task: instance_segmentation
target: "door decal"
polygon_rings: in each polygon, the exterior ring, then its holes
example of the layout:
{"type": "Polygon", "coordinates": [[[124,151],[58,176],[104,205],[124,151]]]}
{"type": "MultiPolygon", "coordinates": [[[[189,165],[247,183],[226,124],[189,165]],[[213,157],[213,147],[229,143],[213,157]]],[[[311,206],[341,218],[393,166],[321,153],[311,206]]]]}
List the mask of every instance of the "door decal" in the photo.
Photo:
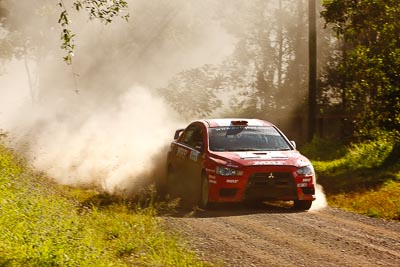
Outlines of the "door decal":
{"type": "Polygon", "coordinates": [[[192,150],[190,154],[190,159],[196,162],[197,162],[199,154],[200,154],[198,151],[192,150]]]}

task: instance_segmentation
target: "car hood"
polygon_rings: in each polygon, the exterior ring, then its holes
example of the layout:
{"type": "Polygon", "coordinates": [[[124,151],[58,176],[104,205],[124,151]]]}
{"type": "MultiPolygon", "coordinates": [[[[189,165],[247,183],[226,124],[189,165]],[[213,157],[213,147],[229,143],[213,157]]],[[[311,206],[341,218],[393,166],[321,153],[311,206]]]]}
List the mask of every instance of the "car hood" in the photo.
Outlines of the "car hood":
{"type": "Polygon", "coordinates": [[[301,167],[310,164],[310,161],[296,150],[292,150],[288,151],[262,151],[228,152],[211,152],[210,157],[220,164],[231,166],[250,166],[273,165],[288,165],[297,167],[301,167]]]}

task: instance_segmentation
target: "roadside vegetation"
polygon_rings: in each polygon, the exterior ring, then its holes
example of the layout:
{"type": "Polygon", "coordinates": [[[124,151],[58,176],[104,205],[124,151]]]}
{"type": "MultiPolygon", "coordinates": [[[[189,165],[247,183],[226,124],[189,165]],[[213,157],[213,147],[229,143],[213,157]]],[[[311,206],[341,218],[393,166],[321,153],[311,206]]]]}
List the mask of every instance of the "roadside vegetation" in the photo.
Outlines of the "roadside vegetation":
{"type": "MultiPolygon", "coordinates": [[[[157,217],[161,211],[173,211],[174,205],[161,204],[154,202],[154,195],[151,191],[140,198],[129,199],[98,192],[92,189],[80,189],[57,185],[42,174],[37,173],[27,166],[24,161],[0,143],[0,266],[211,266],[211,263],[200,261],[193,252],[186,249],[185,244],[179,237],[171,235],[163,226],[157,217]]],[[[301,148],[302,152],[312,159],[318,176],[318,181],[324,188],[329,204],[373,217],[400,220],[400,167],[398,142],[393,142],[393,137],[388,134],[371,141],[349,145],[341,144],[337,141],[317,139],[301,148]]]]}
{"type": "MultiPolygon", "coordinates": [[[[3,61],[0,71],[16,58],[24,61],[32,104],[39,107],[43,103],[59,103],[59,97],[66,106],[53,109],[50,104],[43,117],[31,124],[40,128],[48,114],[54,114],[63,127],[75,129],[75,119],[72,125],[66,123],[73,109],[84,121],[91,121],[87,107],[109,107],[132,89],[124,88],[139,81],[144,84],[154,84],[154,77],[164,77],[153,66],[158,65],[173,75],[165,86],[156,90],[166,103],[187,119],[208,117],[221,109],[225,115],[278,118],[283,114],[298,114],[296,121],[307,120],[308,73],[306,52],[308,1],[286,1],[278,6],[272,1],[211,1],[206,5],[197,0],[183,5],[172,5],[166,1],[149,1],[144,5],[135,5],[134,14],[139,16],[127,27],[117,31],[83,27],[75,34],[88,37],[82,47],[72,76],[69,71],[63,71],[53,59],[60,46],[53,43],[53,29],[54,1],[22,1],[0,0],[0,57],[3,61]],[[219,63],[203,65],[189,69],[193,64],[181,60],[182,56],[197,59],[202,48],[186,40],[208,40],[221,30],[224,41],[229,34],[235,42],[232,46],[234,52],[219,63]],[[63,98],[73,92],[79,93],[77,84],[88,92],[79,97],[63,98]],[[86,75],[86,61],[97,67],[86,75]],[[185,13],[176,20],[168,19],[171,14],[185,13]],[[44,42],[43,33],[50,34],[44,42]],[[182,55],[169,51],[183,51],[182,55]],[[196,55],[188,54],[192,49],[196,55]]],[[[399,134],[388,134],[400,130],[400,40],[398,36],[400,29],[400,5],[398,0],[375,1],[323,0],[320,14],[324,20],[317,29],[320,43],[317,111],[325,117],[342,117],[352,124],[350,128],[360,135],[357,142],[316,139],[299,149],[313,161],[319,182],[324,188],[329,204],[373,217],[400,220],[400,145],[399,134]]],[[[210,264],[197,259],[193,252],[187,250],[179,237],[171,236],[156,217],[162,208],[152,201],[151,192],[142,199],[128,199],[93,191],[60,186],[33,170],[21,159],[0,143],[0,266],[202,266],[210,264]]],[[[106,24],[119,17],[127,18],[127,1],[74,0],[69,7],[59,0],[56,11],[61,32],[61,47],[66,53],[64,60],[71,64],[75,46],[69,16],[73,10],[82,11],[106,24]]]]}
{"type": "Polygon", "coordinates": [[[185,249],[183,241],[178,238],[167,233],[160,222],[156,217],[158,209],[152,203],[152,195],[140,200],[131,200],[100,193],[92,190],[76,189],[57,185],[42,175],[38,174],[27,168],[25,163],[10,151],[0,144],[0,266],[207,266],[208,264],[197,259],[194,253],[185,249]]]}
{"type": "Polygon", "coordinates": [[[316,138],[310,143],[302,147],[301,151],[311,159],[317,174],[318,183],[322,185],[326,194],[329,205],[339,207],[373,217],[389,219],[400,220],[400,159],[399,142],[395,135],[382,133],[379,137],[372,140],[354,144],[347,144],[332,140],[324,140],[316,138]]]}

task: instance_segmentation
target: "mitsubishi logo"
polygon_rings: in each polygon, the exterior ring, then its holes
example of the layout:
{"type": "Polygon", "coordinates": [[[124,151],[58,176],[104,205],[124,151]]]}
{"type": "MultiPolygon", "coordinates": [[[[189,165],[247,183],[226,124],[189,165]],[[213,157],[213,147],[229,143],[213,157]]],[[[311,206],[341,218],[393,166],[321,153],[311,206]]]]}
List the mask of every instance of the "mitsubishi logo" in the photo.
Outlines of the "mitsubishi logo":
{"type": "Polygon", "coordinates": [[[270,173],[268,177],[268,179],[274,179],[275,178],[273,174],[274,173],[270,173]]]}

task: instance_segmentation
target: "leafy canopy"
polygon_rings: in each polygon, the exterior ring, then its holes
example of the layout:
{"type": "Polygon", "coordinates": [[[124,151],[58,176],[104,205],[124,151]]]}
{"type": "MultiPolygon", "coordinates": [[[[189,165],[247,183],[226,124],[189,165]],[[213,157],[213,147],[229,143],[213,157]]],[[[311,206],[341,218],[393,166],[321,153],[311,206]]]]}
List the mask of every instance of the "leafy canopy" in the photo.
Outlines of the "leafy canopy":
{"type": "MultiPolygon", "coordinates": [[[[128,20],[129,14],[124,12],[128,8],[128,3],[124,0],[75,0],[72,4],[74,9],[79,12],[81,10],[85,10],[88,14],[90,19],[96,19],[106,24],[111,23],[115,17],[119,17],[128,20]]],[[[70,23],[68,9],[63,0],[59,0],[58,4],[62,11],[60,14],[58,22],[62,27],[62,31],[61,36],[62,43],[61,48],[67,52],[67,55],[63,58],[66,63],[71,64],[74,53],[73,53],[75,48],[74,41],[75,34],[73,34],[69,28],[70,23]]]]}
{"type": "Polygon", "coordinates": [[[322,2],[325,8],[322,14],[327,24],[331,24],[339,39],[343,41],[345,49],[337,70],[340,78],[344,81],[342,85],[344,92],[347,111],[357,114],[357,129],[362,136],[368,136],[372,129],[379,129],[393,131],[400,130],[400,41],[398,37],[400,30],[400,2],[396,0],[326,0],[322,2]]]}

